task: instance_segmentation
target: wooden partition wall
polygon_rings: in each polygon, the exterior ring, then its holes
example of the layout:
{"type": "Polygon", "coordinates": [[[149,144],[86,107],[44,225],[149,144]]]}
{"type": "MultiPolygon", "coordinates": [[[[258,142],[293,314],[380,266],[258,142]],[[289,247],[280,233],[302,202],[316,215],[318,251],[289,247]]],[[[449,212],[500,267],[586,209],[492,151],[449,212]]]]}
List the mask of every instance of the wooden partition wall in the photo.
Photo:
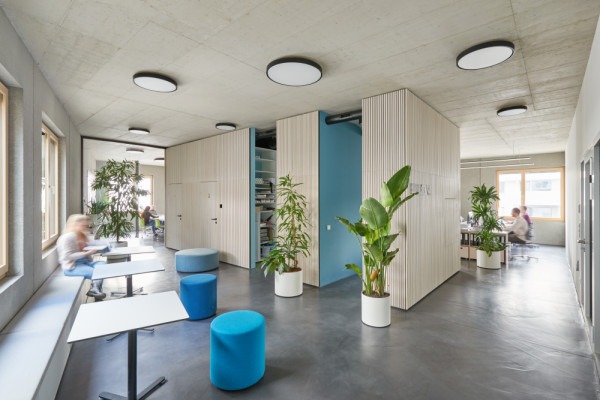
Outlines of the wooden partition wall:
{"type": "Polygon", "coordinates": [[[460,210],[459,129],[408,90],[404,89],[397,91],[363,99],[363,197],[379,197],[380,184],[405,165],[411,165],[412,169],[410,191],[420,191],[419,195],[404,204],[394,217],[392,231],[401,233],[395,243],[401,250],[389,268],[388,285],[394,307],[408,309],[460,269],[460,210]]]}
{"type": "Polygon", "coordinates": [[[221,261],[250,269],[250,160],[250,129],[239,130],[173,147],[167,149],[165,162],[167,187],[166,222],[165,242],[167,247],[178,249],[197,247],[215,247],[219,250],[221,261]],[[213,213],[217,220],[216,225],[209,215],[213,213]],[[208,211],[198,209],[203,207],[210,207],[208,211]]]}
{"type": "Polygon", "coordinates": [[[316,286],[320,286],[319,277],[319,111],[309,113],[284,119],[277,121],[276,129],[277,133],[277,172],[278,178],[290,174],[294,181],[303,183],[298,187],[298,191],[306,196],[311,224],[310,235],[312,240],[311,255],[306,258],[302,257],[299,264],[303,270],[304,283],[316,286]]]}

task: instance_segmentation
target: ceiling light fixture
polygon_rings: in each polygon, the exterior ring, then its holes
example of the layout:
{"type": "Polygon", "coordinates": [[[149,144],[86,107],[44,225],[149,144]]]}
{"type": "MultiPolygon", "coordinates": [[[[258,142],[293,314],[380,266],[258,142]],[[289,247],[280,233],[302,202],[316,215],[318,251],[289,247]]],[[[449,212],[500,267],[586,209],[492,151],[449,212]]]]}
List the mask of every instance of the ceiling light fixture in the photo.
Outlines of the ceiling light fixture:
{"type": "Polygon", "coordinates": [[[144,153],[144,150],[139,148],[126,148],[126,151],[127,153],[138,154],[144,153]]]}
{"type": "Polygon", "coordinates": [[[497,111],[497,115],[501,117],[512,116],[521,114],[526,112],[527,110],[527,106],[521,105],[517,106],[515,106],[502,108],[497,111]]]}
{"type": "Polygon", "coordinates": [[[288,86],[304,86],[313,84],[320,80],[322,76],[322,69],[320,65],[308,59],[297,57],[285,57],[274,60],[268,64],[266,73],[269,79],[277,83],[288,86]]]}
{"type": "Polygon", "coordinates": [[[456,60],[457,67],[464,70],[474,70],[487,68],[501,63],[509,59],[514,53],[514,43],[507,41],[489,41],[491,42],[480,43],[465,50],[459,54],[456,60]]]}
{"type": "Polygon", "coordinates": [[[232,131],[236,129],[236,125],[232,123],[228,122],[220,122],[215,125],[215,126],[217,129],[227,131],[232,131]]]}
{"type": "Polygon", "coordinates": [[[136,85],[142,88],[153,91],[160,92],[172,92],[177,89],[177,85],[176,81],[164,75],[148,72],[140,72],[133,75],[133,80],[136,85]]]}
{"type": "Polygon", "coordinates": [[[486,163],[491,162],[499,162],[516,161],[529,160],[532,158],[530,157],[522,157],[520,158],[513,158],[499,159],[491,160],[471,161],[461,161],[461,165],[470,164],[486,163]]]}
{"type": "Polygon", "coordinates": [[[466,167],[462,167],[460,168],[461,170],[474,169],[495,168],[516,167],[527,166],[532,166],[535,164],[533,163],[525,163],[523,164],[510,164],[502,165],[484,166],[466,167]]]}
{"type": "Polygon", "coordinates": [[[162,162],[166,159],[163,157],[156,157],[158,158],[154,158],[154,161],[162,162]]]}
{"type": "Polygon", "coordinates": [[[147,129],[143,128],[138,128],[132,127],[128,129],[129,133],[142,135],[146,135],[150,133],[151,132],[147,129]]]}

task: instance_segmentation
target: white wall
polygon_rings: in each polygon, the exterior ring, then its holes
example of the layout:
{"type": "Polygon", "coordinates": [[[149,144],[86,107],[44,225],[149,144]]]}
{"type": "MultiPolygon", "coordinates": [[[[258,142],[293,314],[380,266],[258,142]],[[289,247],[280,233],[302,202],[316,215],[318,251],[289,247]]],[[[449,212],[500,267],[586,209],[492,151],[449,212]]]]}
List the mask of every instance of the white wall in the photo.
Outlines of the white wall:
{"type": "Polygon", "coordinates": [[[156,210],[158,214],[165,214],[165,168],[162,166],[158,166],[144,165],[140,164],[139,168],[140,174],[145,175],[149,175],[153,176],[153,191],[154,203],[156,210]]]}
{"type": "MultiPolygon", "coordinates": [[[[506,167],[502,168],[471,169],[461,170],[461,214],[465,219],[471,208],[469,197],[469,192],[474,186],[484,184],[487,186],[496,186],[496,171],[500,170],[519,169],[519,167],[506,167]]],[[[535,242],[541,244],[565,246],[565,222],[534,221],[535,242]]],[[[556,153],[527,155],[522,155],[528,157],[532,158],[526,162],[534,162],[533,166],[522,167],[525,168],[534,168],[561,167],[565,166],[565,152],[556,153]]],[[[521,204],[515,204],[514,207],[519,207],[521,204]]]]}
{"type": "Polygon", "coordinates": [[[38,67],[4,13],[0,10],[0,35],[2,42],[0,49],[0,79],[9,89],[9,277],[0,282],[0,328],[2,328],[33,294],[57,266],[56,250],[49,250],[42,256],[41,241],[41,127],[42,121],[51,127],[59,137],[61,156],[60,174],[61,194],[60,225],[63,226],[67,215],[80,211],[80,137],[65,110],[52,91],[38,67]]]}

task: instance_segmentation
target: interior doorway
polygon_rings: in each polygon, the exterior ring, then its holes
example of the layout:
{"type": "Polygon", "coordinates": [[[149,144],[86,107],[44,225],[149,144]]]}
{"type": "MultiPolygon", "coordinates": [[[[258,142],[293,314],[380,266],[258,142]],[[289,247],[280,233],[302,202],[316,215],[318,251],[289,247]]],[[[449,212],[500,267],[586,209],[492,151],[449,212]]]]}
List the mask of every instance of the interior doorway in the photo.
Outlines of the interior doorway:
{"type": "Polygon", "coordinates": [[[593,155],[583,160],[580,167],[580,185],[581,191],[579,233],[579,257],[580,275],[578,280],[579,285],[580,301],[584,310],[584,314],[590,325],[593,326],[593,245],[593,227],[594,223],[593,206],[593,155]]]}

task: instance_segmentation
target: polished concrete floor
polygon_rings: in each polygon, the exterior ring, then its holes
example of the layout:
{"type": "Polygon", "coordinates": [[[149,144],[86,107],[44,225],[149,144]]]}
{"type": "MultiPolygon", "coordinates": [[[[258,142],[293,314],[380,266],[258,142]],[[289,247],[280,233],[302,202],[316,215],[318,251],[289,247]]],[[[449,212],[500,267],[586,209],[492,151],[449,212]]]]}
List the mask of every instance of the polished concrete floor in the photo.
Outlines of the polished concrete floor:
{"type": "MultiPolygon", "coordinates": [[[[211,385],[209,377],[209,328],[211,320],[181,322],[157,327],[155,334],[139,332],[138,337],[138,386],[144,387],[160,375],[165,375],[169,381],[154,393],[149,399],[220,399],[237,398],[260,399],[543,399],[596,399],[600,389],[592,355],[563,248],[541,247],[535,251],[540,261],[518,261],[499,271],[480,270],[472,263],[463,262],[461,271],[407,312],[393,309],[391,327],[380,329],[365,326],[360,321],[360,281],[353,277],[319,289],[305,286],[304,296],[287,300],[273,296],[273,277],[265,279],[261,273],[222,264],[215,273],[218,277],[218,314],[239,309],[255,310],[263,314],[267,322],[266,353],[266,374],[254,387],[238,392],[224,392],[211,385]]],[[[99,339],[74,344],[56,399],[96,399],[101,390],[126,394],[126,338],[122,337],[112,342],[99,339]]],[[[184,275],[175,272],[173,253],[157,244],[157,252],[167,268],[166,272],[134,276],[134,286],[143,285],[147,292],[178,290],[179,279],[184,275]]],[[[120,279],[105,282],[106,287],[122,285],[120,279]]]]}

